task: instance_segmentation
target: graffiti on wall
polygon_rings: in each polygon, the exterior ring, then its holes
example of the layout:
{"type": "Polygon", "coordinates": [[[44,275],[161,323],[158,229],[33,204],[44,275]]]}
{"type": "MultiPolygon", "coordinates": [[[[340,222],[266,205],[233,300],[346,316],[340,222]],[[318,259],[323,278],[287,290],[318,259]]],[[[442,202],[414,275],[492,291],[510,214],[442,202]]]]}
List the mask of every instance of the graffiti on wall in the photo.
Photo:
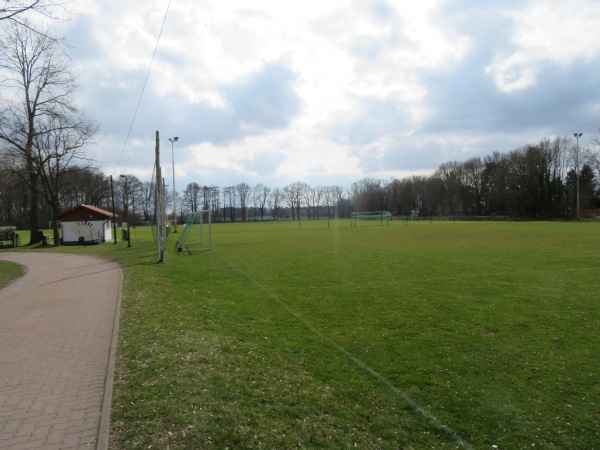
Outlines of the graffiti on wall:
{"type": "Polygon", "coordinates": [[[97,239],[101,236],[101,224],[89,221],[79,221],[75,222],[71,222],[63,223],[64,236],[74,237],[76,241],[78,238],[83,237],[85,241],[91,241],[97,239]]]}

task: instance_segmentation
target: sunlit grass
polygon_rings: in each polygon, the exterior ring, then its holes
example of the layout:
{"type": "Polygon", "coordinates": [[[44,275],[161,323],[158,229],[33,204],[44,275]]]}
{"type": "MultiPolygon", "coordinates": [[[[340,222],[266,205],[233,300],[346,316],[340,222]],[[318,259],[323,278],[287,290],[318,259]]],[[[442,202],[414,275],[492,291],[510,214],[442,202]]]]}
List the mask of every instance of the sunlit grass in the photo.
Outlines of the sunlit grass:
{"type": "Polygon", "coordinates": [[[23,275],[23,269],[20,265],[4,261],[0,261],[0,289],[5,287],[12,281],[19,277],[23,275]]]}
{"type": "Polygon", "coordinates": [[[131,249],[123,243],[84,247],[65,247],[58,251],[89,252],[115,260],[123,267],[125,282],[113,406],[111,448],[470,448],[594,448],[599,440],[598,344],[600,319],[600,224],[595,222],[567,223],[556,222],[512,223],[392,222],[389,226],[365,221],[352,229],[348,222],[307,221],[299,223],[213,224],[213,251],[191,255],[174,252],[175,235],[170,237],[164,264],[156,264],[156,247],[147,228],[134,230],[131,249]]]}

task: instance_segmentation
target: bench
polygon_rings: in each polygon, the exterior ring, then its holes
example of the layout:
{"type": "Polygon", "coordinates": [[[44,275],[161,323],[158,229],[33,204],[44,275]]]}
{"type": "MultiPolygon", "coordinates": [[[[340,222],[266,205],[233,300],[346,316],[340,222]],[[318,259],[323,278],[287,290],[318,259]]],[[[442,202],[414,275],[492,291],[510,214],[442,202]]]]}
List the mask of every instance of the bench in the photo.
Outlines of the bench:
{"type": "Polygon", "coordinates": [[[39,230],[38,233],[38,237],[40,241],[42,246],[44,246],[48,245],[48,241],[50,240],[50,235],[44,233],[43,231],[39,230]]]}
{"type": "Polygon", "coordinates": [[[0,230],[0,246],[16,247],[20,245],[20,240],[19,235],[12,230],[0,230]]]}

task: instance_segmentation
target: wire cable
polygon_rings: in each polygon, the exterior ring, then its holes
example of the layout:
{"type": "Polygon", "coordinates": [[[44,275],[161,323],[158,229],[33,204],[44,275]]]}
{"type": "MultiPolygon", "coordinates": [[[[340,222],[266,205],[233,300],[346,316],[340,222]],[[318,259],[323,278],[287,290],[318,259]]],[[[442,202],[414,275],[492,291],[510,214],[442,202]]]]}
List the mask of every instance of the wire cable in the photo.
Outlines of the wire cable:
{"type": "Polygon", "coordinates": [[[123,154],[125,150],[129,140],[140,107],[149,78],[153,64],[164,28],[166,21],[170,8],[172,0],[169,1],[163,20],[154,50],[151,60],[142,88],[131,123],[122,149],[119,155],[115,168],[114,172],[116,173],[120,163],[123,154]]]}

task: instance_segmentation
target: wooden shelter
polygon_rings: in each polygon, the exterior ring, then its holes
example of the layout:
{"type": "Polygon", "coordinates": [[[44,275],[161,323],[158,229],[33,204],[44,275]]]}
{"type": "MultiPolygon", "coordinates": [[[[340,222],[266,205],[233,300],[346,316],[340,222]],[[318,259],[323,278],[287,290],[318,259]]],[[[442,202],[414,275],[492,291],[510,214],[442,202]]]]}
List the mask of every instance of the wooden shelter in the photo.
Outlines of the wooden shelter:
{"type": "Polygon", "coordinates": [[[81,244],[95,244],[113,239],[112,233],[111,220],[114,213],[89,205],[82,204],[60,213],[58,216],[61,224],[62,238],[62,244],[66,245],[81,244]]]}

